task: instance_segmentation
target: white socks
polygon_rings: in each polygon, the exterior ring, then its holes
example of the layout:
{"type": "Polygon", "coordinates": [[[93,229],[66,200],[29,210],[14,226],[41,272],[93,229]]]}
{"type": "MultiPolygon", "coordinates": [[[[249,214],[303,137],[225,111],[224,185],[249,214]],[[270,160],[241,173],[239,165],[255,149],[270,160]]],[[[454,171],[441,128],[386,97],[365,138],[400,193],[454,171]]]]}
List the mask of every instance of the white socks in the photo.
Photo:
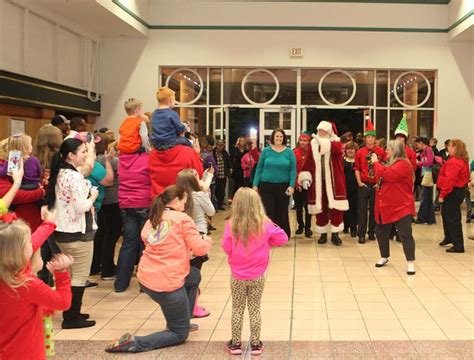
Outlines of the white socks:
{"type": "Polygon", "coordinates": [[[412,261],[408,261],[407,264],[407,274],[410,275],[414,275],[416,272],[415,267],[415,263],[412,261]]]}

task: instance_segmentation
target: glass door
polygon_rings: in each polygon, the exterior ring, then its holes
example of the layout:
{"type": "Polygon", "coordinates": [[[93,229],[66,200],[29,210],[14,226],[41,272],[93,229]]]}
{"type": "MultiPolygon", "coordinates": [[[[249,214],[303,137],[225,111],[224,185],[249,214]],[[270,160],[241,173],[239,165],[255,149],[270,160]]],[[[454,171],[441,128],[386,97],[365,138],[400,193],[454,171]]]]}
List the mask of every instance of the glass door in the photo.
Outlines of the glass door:
{"type": "Polygon", "coordinates": [[[219,140],[224,140],[227,149],[226,122],[225,112],[222,108],[212,109],[213,120],[212,133],[217,142],[219,140]]]}
{"type": "Polygon", "coordinates": [[[346,132],[352,132],[354,138],[357,133],[362,132],[363,134],[364,124],[364,109],[360,108],[334,109],[327,108],[316,108],[306,108],[302,110],[302,130],[307,130],[315,134],[318,123],[323,120],[334,122],[338,130],[339,136],[346,132]]]}
{"type": "Polygon", "coordinates": [[[296,112],[294,108],[284,108],[280,109],[260,109],[259,134],[259,143],[261,149],[269,144],[271,134],[274,129],[279,128],[283,129],[287,136],[287,146],[294,148],[296,145],[296,112]]]}

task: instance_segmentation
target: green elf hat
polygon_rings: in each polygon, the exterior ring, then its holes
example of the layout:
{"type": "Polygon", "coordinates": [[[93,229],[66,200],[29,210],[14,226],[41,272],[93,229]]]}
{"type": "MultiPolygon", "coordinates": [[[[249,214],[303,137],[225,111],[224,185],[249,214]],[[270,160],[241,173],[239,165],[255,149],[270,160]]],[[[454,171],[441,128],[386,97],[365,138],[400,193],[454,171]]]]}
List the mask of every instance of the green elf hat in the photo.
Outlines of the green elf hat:
{"type": "Polygon", "coordinates": [[[395,131],[395,136],[399,134],[408,137],[408,128],[407,124],[406,113],[404,113],[402,118],[399,123],[395,131]]]}
{"type": "Polygon", "coordinates": [[[364,136],[373,135],[371,136],[376,136],[376,132],[371,120],[369,116],[367,116],[365,117],[366,123],[366,127],[364,131],[364,136]]]}

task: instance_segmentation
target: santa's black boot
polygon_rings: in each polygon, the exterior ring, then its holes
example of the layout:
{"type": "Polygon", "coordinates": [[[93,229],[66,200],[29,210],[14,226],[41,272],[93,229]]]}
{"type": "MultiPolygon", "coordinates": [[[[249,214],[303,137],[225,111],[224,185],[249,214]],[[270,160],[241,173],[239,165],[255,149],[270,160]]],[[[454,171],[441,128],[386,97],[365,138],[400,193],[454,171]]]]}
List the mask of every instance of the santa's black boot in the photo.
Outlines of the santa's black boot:
{"type": "Polygon", "coordinates": [[[334,245],[338,246],[342,245],[342,240],[339,238],[338,233],[332,233],[331,241],[334,245]]]}
{"type": "Polygon", "coordinates": [[[326,234],[321,234],[321,235],[318,241],[318,244],[325,244],[327,241],[327,234],[325,233],[326,234]]]}

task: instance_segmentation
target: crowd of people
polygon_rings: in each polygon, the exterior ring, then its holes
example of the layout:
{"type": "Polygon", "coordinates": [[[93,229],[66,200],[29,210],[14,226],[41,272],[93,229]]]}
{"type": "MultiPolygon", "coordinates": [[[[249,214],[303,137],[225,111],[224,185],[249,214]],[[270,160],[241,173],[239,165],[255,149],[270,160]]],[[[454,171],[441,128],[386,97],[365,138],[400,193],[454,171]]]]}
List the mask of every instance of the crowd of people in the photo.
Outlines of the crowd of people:
{"type": "Polygon", "coordinates": [[[297,222],[295,234],[313,238],[312,219],[315,214],[319,245],[323,245],[330,239],[335,246],[342,246],[341,232],[358,239],[358,244],[377,239],[381,256],[375,267],[385,266],[389,262],[391,237],[401,241],[407,262],[407,274],[415,275],[415,245],[411,224],[435,224],[435,211],[441,209],[444,237],[440,245],[453,245],[446,251],[455,253],[464,252],[460,205],[465,201],[469,205],[467,221],[471,222],[470,173],[474,171],[474,161],[470,166],[465,144],[459,139],[446,140],[444,150],[438,151],[435,139],[409,138],[406,117],[402,118],[392,140],[378,139],[371,121],[367,119],[364,134],[339,136],[334,122],[320,121],[315,134],[303,131],[294,150],[288,148],[286,131],[274,129],[268,146],[259,150],[255,136],[240,136],[230,154],[225,149],[225,143],[210,136],[190,133],[189,124],[183,123],[174,109],[175,93],[165,86],[157,91],[158,108],[151,113],[144,113],[140,100],[130,98],[124,104],[126,115],[120,126],[118,140],[110,129],[104,128],[89,133],[85,119],[56,116],[39,130],[35,140],[26,134],[15,134],[1,142],[0,162],[0,305],[5,309],[1,324],[8,324],[0,334],[0,359],[44,358],[47,351],[43,339],[42,319],[55,311],[62,311],[62,329],[87,328],[97,323],[81,310],[85,289],[99,286],[89,278],[95,274],[105,281],[113,281],[114,292],[128,291],[135,268],[140,290],[160,305],[168,329],[142,337],[127,333],[107,347],[107,352],[141,352],[183,343],[197,327],[190,319],[209,316],[210,312],[199,304],[201,270],[213,245],[213,216],[230,204],[221,245],[228,258],[231,274],[232,313],[231,338],[225,345],[230,354],[242,354],[241,336],[244,310],[248,306],[251,328],[251,354],[262,354],[260,306],[271,247],[284,245],[292,235],[288,213],[293,199],[297,222]],[[21,152],[20,166],[10,168],[10,151],[21,152]],[[115,263],[116,245],[122,235],[122,243],[115,263]],[[415,209],[415,198],[421,196],[418,214],[415,209]]]}

